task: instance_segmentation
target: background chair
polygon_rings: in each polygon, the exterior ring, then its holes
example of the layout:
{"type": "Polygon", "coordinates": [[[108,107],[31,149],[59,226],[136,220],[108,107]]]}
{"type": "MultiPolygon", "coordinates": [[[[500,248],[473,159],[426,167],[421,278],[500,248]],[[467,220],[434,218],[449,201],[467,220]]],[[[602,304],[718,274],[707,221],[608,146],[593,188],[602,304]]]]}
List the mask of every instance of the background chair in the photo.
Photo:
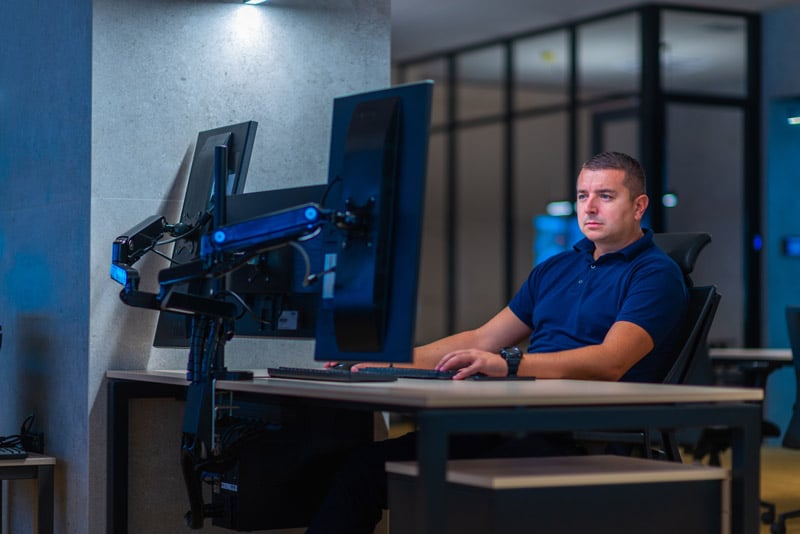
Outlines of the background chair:
{"type": "MultiPolygon", "coordinates": [[[[800,307],[788,306],[785,311],[788,333],[796,379],[796,396],[791,419],[783,437],[782,444],[785,448],[800,449],[800,307]]],[[[800,509],[792,511],[780,514],[771,526],[771,533],[776,534],[784,534],[786,530],[786,519],[800,517],[800,509]]]]}

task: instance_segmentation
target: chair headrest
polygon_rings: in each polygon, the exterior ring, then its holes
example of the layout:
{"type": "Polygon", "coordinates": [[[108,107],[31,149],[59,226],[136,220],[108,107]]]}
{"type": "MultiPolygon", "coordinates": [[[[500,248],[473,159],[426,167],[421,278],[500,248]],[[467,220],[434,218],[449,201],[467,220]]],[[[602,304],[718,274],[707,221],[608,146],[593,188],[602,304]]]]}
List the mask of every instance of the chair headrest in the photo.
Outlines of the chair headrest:
{"type": "Polygon", "coordinates": [[[655,244],[671,257],[679,266],[685,277],[688,277],[693,271],[698,256],[700,252],[711,240],[711,235],[707,233],[701,233],[658,233],[653,236],[655,244]]]}

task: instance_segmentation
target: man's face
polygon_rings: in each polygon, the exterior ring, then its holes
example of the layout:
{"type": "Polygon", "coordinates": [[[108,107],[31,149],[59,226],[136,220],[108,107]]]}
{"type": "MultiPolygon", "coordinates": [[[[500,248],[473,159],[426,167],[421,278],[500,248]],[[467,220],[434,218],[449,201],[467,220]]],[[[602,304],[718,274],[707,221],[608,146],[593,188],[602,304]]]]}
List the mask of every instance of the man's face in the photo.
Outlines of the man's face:
{"type": "Polygon", "coordinates": [[[635,241],[641,234],[641,220],[649,200],[645,194],[632,198],[630,190],[623,185],[625,175],[624,171],[615,169],[601,170],[593,170],[583,169],[579,175],[577,185],[577,213],[582,233],[595,244],[598,251],[602,253],[616,251],[635,241]]]}

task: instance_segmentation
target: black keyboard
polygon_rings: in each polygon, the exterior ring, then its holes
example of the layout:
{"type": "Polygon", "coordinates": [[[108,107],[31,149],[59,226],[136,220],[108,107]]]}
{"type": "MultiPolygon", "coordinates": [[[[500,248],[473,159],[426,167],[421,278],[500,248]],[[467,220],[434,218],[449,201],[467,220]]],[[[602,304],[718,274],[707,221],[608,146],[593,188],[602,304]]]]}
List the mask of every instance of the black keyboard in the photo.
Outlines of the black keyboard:
{"type": "MultiPolygon", "coordinates": [[[[444,371],[438,371],[429,369],[409,368],[387,367],[364,367],[359,369],[359,373],[377,374],[383,376],[394,376],[398,378],[426,379],[450,380],[458,372],[454,370],[444,371]]],[[[500,377],[488,376],[481,373],[469,376],[466,380],[485,381],[531,381],[537,379],[532,376],[504,376],[500,377]]]]}
{"type": "Polygon", "coordinates": [[[17,459],[23,459],[27,457],[28,453],[23,449],[18,447],[8,446],[0,447],[0,460],[17,459]]]}
{"type": "Polygon", "coordinates": [[[430,369],[409,368],[389,367],[361,367],[356,374],[364,373],[382,376],[393,376],[399,378],[427,379],[450,380],[456,373],[456,371],[438,371],[430,369]]]}
{"type": "Polygon", "coordinates": [[[342,369],[305,368],[283,367],[268,368],[269,376],[275,378],[287,378],[307,380],[348,382],[389,382],[398,380],[396,376],[372,373],[352,372],[342,369]]]}

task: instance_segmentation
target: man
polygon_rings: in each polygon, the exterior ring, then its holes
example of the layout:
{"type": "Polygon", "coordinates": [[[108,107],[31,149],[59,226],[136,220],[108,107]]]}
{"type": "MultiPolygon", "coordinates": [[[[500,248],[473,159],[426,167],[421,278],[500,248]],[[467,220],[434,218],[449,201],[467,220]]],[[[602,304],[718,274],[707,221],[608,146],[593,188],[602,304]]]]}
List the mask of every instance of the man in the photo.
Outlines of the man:
{"type": "MultiPolygon", "coordinates": [[[[679,267],[653,244],[652,230],[642,230],[641,221],[648,206],[643,169],[633,157],[617,152],[604,152],[593,157],[583,165],[577,180],[577,216],[584,238],[571,250],[557,255],[536,266],[508,306],[479,328],[456,334],[415,349],[413,366],[458,371],[454,378],[460,380],[479,372],[491,376],[528,375],[541,379],[554,378],[659,382],[663,379],[675,359],[675,343],[687,306],[687,291],[679,267]],[[523,355],[511,348],[529,336],[527,351],[523,355]]],[[[410,435],[377,443],[353,456],[342,469],[308,532],[371,532],[386,504],[386,478],[383,469],[384,461],[414,459],[414,436],[410,435]]],[[[496,436],[472,436],[451,440],[451,457],[538,455],[579,453],[570,436],[535,435],[521,439],[496,436]]]]}

